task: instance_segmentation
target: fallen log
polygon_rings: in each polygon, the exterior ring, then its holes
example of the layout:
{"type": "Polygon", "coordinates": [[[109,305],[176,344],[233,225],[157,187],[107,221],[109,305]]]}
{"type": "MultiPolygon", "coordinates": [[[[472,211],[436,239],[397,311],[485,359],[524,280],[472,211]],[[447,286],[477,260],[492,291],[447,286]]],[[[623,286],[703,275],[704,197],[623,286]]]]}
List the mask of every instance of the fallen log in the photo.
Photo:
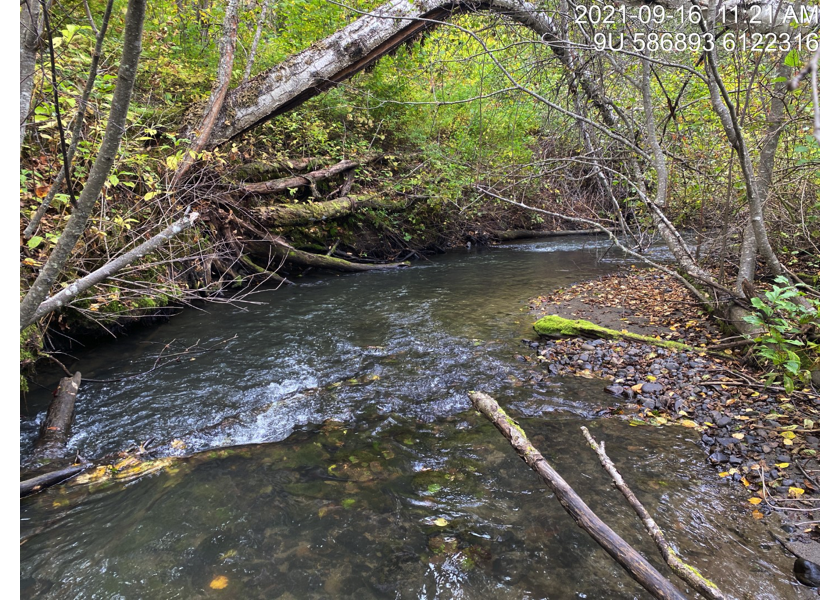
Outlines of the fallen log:
{"type": "Polygon", "coordinates": [[[62,456],[71,430],[74,414],[76,396],[81,382],[81,372],[76,372],[72,378],[66,377],[61,379],[55,396],[48,409],[47,414],[41,426],[39,436],[35,443],[34,454],[39,457],[52,458],[58,458],[62,456]]]}
{"type": "Polygon", "coordinates": [[[343,197],[331,200],[307,203],[261,206],[254,209],[261,223],[270,228],[279,228],[292,225],[298,225],[338,218],[348,215],[360,208],[381,208],[391,210],[397,210],[405,207],[405,199],[394,200],[375,195],[343,197]]]}
{"type": "Polygon", "coordinates": [[[586,427],[582,425],[581,429],[590,447],[596,452],[603,467],[611,477],[614,483],[642,521],[649,535],[656,544],[667,565],[684,581],[708,600],[730,600],[713,582],[701,576],[695,568],[682,561],[667,541],[659,527],[626,483],[607,454],[603,442],[599,446],[586,427]]]}
{"type": "Polygon", "coordinates": [[[46,473],[20,482],[20,496],[23,497],[35,493],[52,486],[66,481],[74,477],[79,474],[87,468],[85,465],[73,465],[62,469],[46,473]]]}
{"type": "Polygon", "coordinates": [[[272,246],[275,254],[280,258],[291,264],[304,267],[328,269],[344,272],[363,272],[384,269],[390,269],[411,266],[408,261],[396,263],[358,263],[331,256],[314,254],[298,250],[288,244],[278,237],[268,235],[264,241],[272,246]]]}
{"type": "Polygon", "coordinates": [[[286,177],[297,171],[305,171],[317,168],[320,163],[320,159],[313,157],[305,157],[301,158],[283,160],[276,164],[272,164],[259,161],[237,166],[229,176],[238,182],[243,181],[257,182],[286,177]]]}
{"type": "Polygon", "coordinates": [[[475,408],[487,417],[506,438],[524,461],[539,474],[542,479],[554,493],[565,510],[575,521],[582,528],[641,585],[656,598],[671,600],[686,600],[684,596],[640,554],[595,515],[577,494],[547,462],[538,450],[531,444],[518,424],[506,414],[492,397],[481,392],[470,392],[469,396],[475,408]]]}
{"type": "Polygon", "coordinates": [[[310,172],[303,175],[296,176],[279,179],[274,179],[257,183],[248,183],[241,186],[242,191],[254,194],[271,194],[311,185],[315,182],[330,178],[349,170],[354,169],[362,163],[357,160],[342,160],[340,162],[323,169],[310,172]]]}
{"type": "MultiPolygon", "coordinates": [[[[593,229],[571,230],[545,231],[533,230],[516,230],[496,231],[492,234],[501,241],[509,241],[521,239],[582,235],[588,235],[605,233],[605,230],[592,228],[593,229]]],[[[610,231],[621,231],[618,227],[606,228],[610,231]]]]}
{"type": "Polygon", "coordinates": [[[610,339],[625,339],[668,348],[698,352],[706,352],[705,348],[696,348],[689,345],[674,341],[658,339],[654,337],[606,328],[582,319],[573,320],[554,315],[547,315],[534,323],[534,330],[542,336],[555,339],[566,337],[596,337],[610,339]]]}

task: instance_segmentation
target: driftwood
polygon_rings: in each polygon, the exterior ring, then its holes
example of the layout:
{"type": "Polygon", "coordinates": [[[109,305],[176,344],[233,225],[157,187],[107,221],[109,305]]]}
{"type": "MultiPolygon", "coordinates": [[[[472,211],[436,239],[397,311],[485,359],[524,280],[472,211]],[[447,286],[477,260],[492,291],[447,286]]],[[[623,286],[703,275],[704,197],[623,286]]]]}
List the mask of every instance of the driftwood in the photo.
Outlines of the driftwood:
{"type": "Polygon", "coordinates": [[[294,225],[298,225],[338,218],[349,215],[359,208],[381,208],[391,210],[404,209],[405,201],[401,199],[390,199],[375,195],[362,195],[358,196],[345,197],[319,202],[275,205],[255,207],[254,211],[260,220],[266,227],[277,228],[294,225]]]}
{"type": "Polygon", "coordinates": [[[591,448],[596,452],[603,467],[611,476],[616,487],[620,490],[643,523],[650,536],[656,544],[666,563],[676,574],[704,597],[710,600],[729,600],[727,596],[712,582],[702,577],[697,570],[681,560],[666,540],[662,531],[623,479],[613,463],[606,453],[603,441],[599,446],[584,425],[581,429],[591,448]]]}
{"type": "Polygon", "coordinates": [[[569,515],[641,585],[656,598],[672,600],[679,599],[685,600],[685,596],[667,579],[654,568],[647,560],[595,515],[577,494],[547,462],[541,454],[529,441],[523,430],[501,409],[496,401],[488,395],[480,392],[470,392],[469,396],[475,408],[485,415],[508,440],[520,456],[532,469],[536,471],[553,492],[569,515]]]}
{"type": "Polygon", "coordinates": [[[87,468],[85,465],[73,465],[62,469],[46,473],[20,482],[20,496],[23,497],[43,490],[49,487],[63,482],[76,476],[87,468]]]}
{"type": "Polygon", "coordinates": [[[61,379],[55,398],[51,403],[41,427],[39,437],[35,444],[35,455],[50,458],[57,458],[63,455],[64,449],[72,427],[76,397],[81,380],[81,372],[76,372],[72,378],[66,377],[61,379]]]}
{"type": "Polygon", "coordinates": [[[315,182],[330,178],[349,170],[354,169],[362,163],[357,160],[343,160],[326,168],[310,172],[303,175],[265,181],[257,183],[247,183],[242,185],[241,189],[246,192],[254,194],[270,194],[290,190],[288,189],[303,187],[311,185],[315,182]]]}

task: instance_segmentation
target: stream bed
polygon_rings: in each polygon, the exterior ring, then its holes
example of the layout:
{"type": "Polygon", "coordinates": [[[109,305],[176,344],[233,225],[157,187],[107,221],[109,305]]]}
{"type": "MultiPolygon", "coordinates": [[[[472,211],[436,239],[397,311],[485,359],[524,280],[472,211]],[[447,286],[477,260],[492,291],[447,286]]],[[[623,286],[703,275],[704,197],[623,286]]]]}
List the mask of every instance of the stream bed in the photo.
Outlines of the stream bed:
{"type": "MultiPolygon", "coordinates": [[[[526,300],[560,286],[614,271],[625,263],[603,239],[566,237],[446,254],[401,270],[337,276],[326,275],[248,297],[252,304],[203,306],[158,325],[74,354],[84,378],[115,381],[83,384],[78,396],[74,434],[68,446],[91,459],[151,440],[170,445],[170,454],[194,453],[157,472],[130,482],[111,481],[91,486],[59,486],[21,501],[21,598],[254,598],[627,599],[649,597],[571,518],[492,426],[470,409],[467,390],[491,393],[516,418],[548,460],[601,518],[664,572],[668,571],[652,543],[585,443],[579,427],[587,425],[683,557],[734,597],[745,599],[815,598],[817,593],[797,583],[791,573],[792,561],[744,507],[745,492],[717,481],[694,432],[681,428],[631,427],[626,421],[596,418],[597,411],[614,403],[602,381],[548,376],[539,366],[516,358],[529,352],[521,338],[533,338],[526,300]],[[146,375],[123,379],[189,347],[210,348],[228,339],[214,351],[193,354],[146,375]]],[[[45,389],[29,393],[21,413],[21,457],[24,464],[51,396],[45,389]]]]}

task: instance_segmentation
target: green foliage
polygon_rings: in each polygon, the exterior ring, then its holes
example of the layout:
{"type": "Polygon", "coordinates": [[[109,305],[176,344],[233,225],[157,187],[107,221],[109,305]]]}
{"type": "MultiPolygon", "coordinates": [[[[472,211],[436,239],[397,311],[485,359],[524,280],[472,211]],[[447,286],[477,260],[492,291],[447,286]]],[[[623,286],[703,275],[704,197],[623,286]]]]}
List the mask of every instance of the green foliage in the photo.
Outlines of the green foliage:
{"type": "Polygon", "coordinates": [[[756,353],[768,370],[766,381],[768,385],[780,379],[786,391],[790,393],[798,383],[807,385],[810,381],[810,369],[819,357],[819,344],[809,340],[805,332],[811,329],[819,330],[820,304],[818,300],[813,301],[813,310],[794,302],[793,298],[805,295],[794,286],[791,286],[785,278],[780,276],[775,279],[777,284],[761,298],[755,297],[751,299],[752,305],[758,310],[745,318],[746,322],[763,328],[765,332],[756,338],[756,353]]]}

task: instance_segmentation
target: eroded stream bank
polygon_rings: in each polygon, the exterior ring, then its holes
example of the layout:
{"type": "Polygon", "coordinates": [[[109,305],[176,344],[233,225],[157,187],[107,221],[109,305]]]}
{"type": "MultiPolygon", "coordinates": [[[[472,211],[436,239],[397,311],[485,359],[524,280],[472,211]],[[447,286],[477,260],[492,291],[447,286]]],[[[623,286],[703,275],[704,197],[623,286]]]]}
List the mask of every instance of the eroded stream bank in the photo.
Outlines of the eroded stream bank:
{"type": "MultiPolygon", "coordinates": [[[[599,263],[608,241],[566,238],[445,256],[406,270],[312,280],[261,298],[269,304],[238,311],[227,305],[182,314],[165,325],[78,355],[87,378],[108,379],[145,368],[168,342],[211,344],[238,334],[226,351],[197,357],[142,378],[84,386],[79,394],[75,434],[69,446],[94,457],[151,439],[184,441],[169,452],[206,451],[132,483],[54,489],[22,501],[21,585],[23,597],[191,597],[316,598],[320,597],[447,598],[634,598],[643,592],[573,523],[492,428],[470,412],[466,391],[483,388],[506,405],[558,469],[611,526],[658,564],[655,551],[579,435],[578,426],[587,423],[685,557],[726,590],[742,598],[811,598],[815,594],[790,577],[791,560],[758,524],[743,516],[744,491],[716,480],[692,431],[628,426],[625,422],[592,419],[612,402],[600,381],[556,376],[533,381],[535,366],[515,360],[523,336],[531,336],[526,300],[552,287],[611,272],[624,261],[614,255],[599,263]],[[200,433],[227,416],[228,426],[200,433]],[[219,451],[211,448],[256,444],[219,451]]],[[[27,454],[38,421],[22,422],[21,452],[27,454]]],[[[48,397],[31,395],[27,403],[32,415],[44,410],[48,397]]]]}

